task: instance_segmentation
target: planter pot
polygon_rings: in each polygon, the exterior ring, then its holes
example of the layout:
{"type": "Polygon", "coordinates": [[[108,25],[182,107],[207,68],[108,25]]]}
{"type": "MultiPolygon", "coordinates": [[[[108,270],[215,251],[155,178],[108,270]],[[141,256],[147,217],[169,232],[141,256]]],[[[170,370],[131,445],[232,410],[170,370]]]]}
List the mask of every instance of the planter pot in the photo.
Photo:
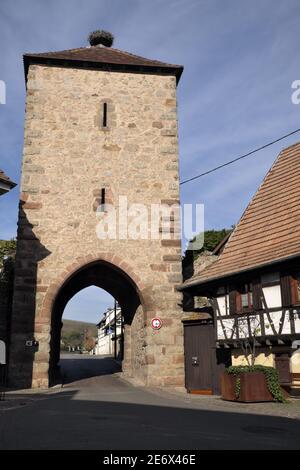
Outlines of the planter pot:
{"type": "Polygon", "coordinates": [[[246,402],[265,402],[274,401],[273,397],[269,391],[267,387],[266,379],[264,373],[260,372],[248,372],[240,374],[240,391],[238,399],[236,396],[236,385],[237,377],[231,374],[228,374],[226,371],[221,374],[221,393],[222,399],[231,401],[246,402]]]}

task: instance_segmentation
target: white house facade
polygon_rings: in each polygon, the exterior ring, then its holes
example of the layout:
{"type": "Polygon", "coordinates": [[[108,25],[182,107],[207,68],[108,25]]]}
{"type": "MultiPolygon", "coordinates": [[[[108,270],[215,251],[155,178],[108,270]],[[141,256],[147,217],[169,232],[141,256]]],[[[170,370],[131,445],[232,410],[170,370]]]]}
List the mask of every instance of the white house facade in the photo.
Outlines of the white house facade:
{"type": "Polygon", "coordinates": [[[122,348],[123,325],[122,312],[120,307],[117,304],[115,308],[110,308],[104,313],[102,318],[97,325],[98,329],[98,333],[97,342],[95,349],[95,355],[115,355],[119,356],[121,352],[122,348]],[[114,346],[116,341],[116,347],[114,346]]]}

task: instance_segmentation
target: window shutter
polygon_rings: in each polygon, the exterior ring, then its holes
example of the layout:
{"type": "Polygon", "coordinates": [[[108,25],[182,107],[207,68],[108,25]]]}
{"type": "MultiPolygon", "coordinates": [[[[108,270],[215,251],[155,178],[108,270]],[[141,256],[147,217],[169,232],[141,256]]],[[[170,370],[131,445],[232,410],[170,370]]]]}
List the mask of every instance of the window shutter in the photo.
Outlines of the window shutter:
{"type": "Polygon", "coordinates": [[[262,294],[262,287],[260,279],[258,278],[259,279],[254,279],[252,283],[253,289],[253,306],[254,310],[260,310],[262,307],[262,302],[261,298],[262,294]]]}
{"type": "Polygon", "coordinates": [[[236,314],[237,312],[237,292],[235,289],[231,289],[230,287],[229,292],[229,311],[230,315],[236,314]]]}
{"type": "Polygon", "coordinates": [[[283,307],[289,307],[292,303],[292,295],[291,284],[292,280],[290,275],[285,273],[282,273],[280,277],[281,294],[282,304],[283,307]]]}

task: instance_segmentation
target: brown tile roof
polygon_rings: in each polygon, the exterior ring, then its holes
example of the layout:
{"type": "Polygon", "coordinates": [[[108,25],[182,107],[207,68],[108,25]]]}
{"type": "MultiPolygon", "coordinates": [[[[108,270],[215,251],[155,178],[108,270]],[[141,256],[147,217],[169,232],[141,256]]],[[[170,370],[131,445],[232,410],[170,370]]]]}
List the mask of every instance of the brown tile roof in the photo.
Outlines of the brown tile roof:
{"type": "Polygon", "coordinates": [[[148,59],[123,51],[114,48],[94,46],[86,47],[55,52],[37,53],[32,53],[24,54],[25,75],[27,76],[28,68],[30,63],[46,63],[50,62],[61,63],[72,65],[81,66],[93,65],[98,68],[103,68],[108,66],[112,69],[116,69],[129,70],[154,73],[171,74],[176,76],[178,83],[183,70],[183,66],[148,59]]]}
{"type": "Polygon", "coordinates": [[[203,284],[209,281],[236,274],[241,271],[257,268],[273,262],[281,261],[300,254],[300,142],[285,149],[281,152],[246,209],[226,244],[224,250],[216,261],[205,269],[186,281],[183,286],[203,284]]]}
{"type": "Polygon", "coordinates": [[[10,179],[4,172],[4,171],[0,169],[0,182],[2,182],[6,184],[12,188],[16,186],[16,185],[17,184],[12,181],[10,179]]]}

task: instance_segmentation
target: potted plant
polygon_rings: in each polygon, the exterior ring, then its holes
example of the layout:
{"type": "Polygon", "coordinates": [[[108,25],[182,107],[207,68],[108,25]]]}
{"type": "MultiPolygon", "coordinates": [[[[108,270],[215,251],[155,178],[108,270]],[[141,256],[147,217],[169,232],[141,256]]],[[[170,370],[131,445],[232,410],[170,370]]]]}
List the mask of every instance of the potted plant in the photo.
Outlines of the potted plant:
{"type": "Polygon", "coordinates": [[[285,402],[285,397],[279,383],[278,371],[273,367],[269,367],[261,365],[255,365],[255,358],[257,342],[256,338],[260,333],[260,329],[259,318],[255,315],[248,317],[242,317],[238,319],[239,338],[237,341],[246,361],[247,365],[230,366],[221,376],[221,396],[225,400],[244,402],[261,402],[268,401],[285,402]]]}

